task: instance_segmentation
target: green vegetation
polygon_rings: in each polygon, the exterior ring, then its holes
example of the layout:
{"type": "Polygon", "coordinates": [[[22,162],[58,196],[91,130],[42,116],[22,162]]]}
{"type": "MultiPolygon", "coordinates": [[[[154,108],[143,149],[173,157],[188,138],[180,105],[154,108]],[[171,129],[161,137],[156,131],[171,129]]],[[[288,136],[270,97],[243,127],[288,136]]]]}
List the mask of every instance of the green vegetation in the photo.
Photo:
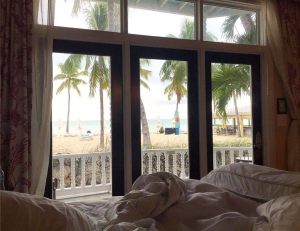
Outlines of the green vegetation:
{"type": "Polygon", "coordinates": [[[242,96],[242,94],[250,95],[250,67],[247,65],[223,64],[213,64],[212,67],[212,96],[213,100],[214,108],[216,112],[217,116],[225,120],[227,119],[226,109],[231,99],[233,99],[236,114],[237,124],[238,124],[237,129],[237,136],[239,137],[241,136],[240,127],[239,114],[237,104],[237,98],[242,96]]]}
{"type": "Polygon", "coordinates": [[[78,78],[83,75],[88,75],[87,71],[85,71],[79,72],[79,71],[81,67],[81,59],[77,57],[79,56],[74,55],[70,55],[67,59],[64,64],[60,64],[58,65],[60,69],[61,73],[61,74],[56,75],[54,78],[55,82],[57,80],[63,80],[63,81],[56,91],[57,96],[58,95],[65,89],[69,90],[68,91],[68,106],[67,119],[67,123],[66,132],[69,133],[69,121],[70,107],[71,93],[71,89],[73,89],[77,92],[80,97],[81,93],[78,87],[82,84],[84,85],[87,83],[83,80],[78,78]]]}
{"type": "Polygon", "coordinates": [[[252,144],[251,139],[235,139],[237,140],[229,141],[219,142],[215,142],[213,143],[213,147],[252,147],[252,144]]]}

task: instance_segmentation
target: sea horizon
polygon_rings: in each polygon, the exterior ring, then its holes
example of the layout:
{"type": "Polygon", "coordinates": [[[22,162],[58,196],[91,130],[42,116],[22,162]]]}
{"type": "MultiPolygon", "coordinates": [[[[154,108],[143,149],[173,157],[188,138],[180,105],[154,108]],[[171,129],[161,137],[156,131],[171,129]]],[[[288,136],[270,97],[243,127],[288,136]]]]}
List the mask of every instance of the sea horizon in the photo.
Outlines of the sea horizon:
{"type": "MultiPolygon", "coordinates": [[[[95,135],[99,135],[100,133],[100,121],[98,120],[81,120],[81,131],[79,130],[78,125],[79,125],[77,119],[76,121],[72,120],[73,121],[69,121],[69,135],[83,135],[87,134],[87,130],[88,131],[95,135]]],[[[61,126],[60,130],[58,126],[59,125],[59,121],[52,121],[52,135],[66,135],[66,127],[67,121],[62,120],[61,122],[61,126]]],[[[156,133],[161,129],[157,127],[157,119],[147,119],[150,133],[156,133]]],[[[163,126],[163,128],[172,128],[172,119],[160,119],[160,126],[163,126]]],[[[183,133],[188,131],[187,126],[187,119],[180,119],[180,129],[183,133]]],[[[105,120],[104,133],[106,135],[111,135],[110,121],[111,120],[105,120]]]]}

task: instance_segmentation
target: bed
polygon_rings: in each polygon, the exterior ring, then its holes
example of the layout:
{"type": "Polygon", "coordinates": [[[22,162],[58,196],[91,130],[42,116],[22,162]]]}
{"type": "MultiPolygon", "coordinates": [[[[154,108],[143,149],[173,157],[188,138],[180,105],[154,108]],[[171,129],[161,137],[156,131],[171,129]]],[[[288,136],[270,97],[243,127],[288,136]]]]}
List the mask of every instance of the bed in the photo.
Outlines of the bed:
{"type": "Polygon", "coordinates": [[[140,231],[144,230],[155,231],[196,231],[200,230],[207,231],[231,230],[256,231],[278,230],[283,231],[300,231],[300,173],[295,173],[254,165],[237,163],[225,166],[211,172],[200,180],[183,180],[169,173],[156,173],[139,177],[133,185],[133,190],[123,197],[115,197],[88,203],[65,203],[32,195],[8,192],[1,192],[1,231],[53,230],[74,231],[90,230],[121,231],[133,230],[140,231]]]}

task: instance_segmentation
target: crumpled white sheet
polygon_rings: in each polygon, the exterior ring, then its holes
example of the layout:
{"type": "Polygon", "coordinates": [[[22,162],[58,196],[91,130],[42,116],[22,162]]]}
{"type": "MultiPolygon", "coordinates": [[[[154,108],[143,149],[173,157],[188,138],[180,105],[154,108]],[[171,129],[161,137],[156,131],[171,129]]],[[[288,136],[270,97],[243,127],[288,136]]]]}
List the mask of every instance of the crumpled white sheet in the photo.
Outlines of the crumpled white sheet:
{"type": "Polygon", "coordinates": [[[171,174],[164,172],[159,173],[155,173],[151,175],[144,175],[138,178],[136,182],[133,185],[132,191],[127,194],[118,202],[106,211],[105,217],[106,221],[100,221],[97,226],[99,230],[107,230],[111,231],[120,230],[157,230],[157,226],[161,230],[163,228],[152,219],[160,214],[175,203],[185,202],[187,190],[186,186],[183,180],[171,174]]]}
{"type": "Polygon", "coordinates": [[[99,221],[97,226],[97,230],[113,231],[142,230],[157,231],[180,230],[184,231],[209,230],[238,230],[241,226],[243,231],[251,231],[257,215],[256,209],[260,203],[239,196],[212,185],[195,180],[184,181],[170,173],[161,172],[150,175],[143,175],[133,184],[133,190],[108,209],[105,214],[105,220],[99,221]]]}
{"type": "Polygon", "coordinates": [[[280,197],[267,203],[239,195],[200,180],[183,180],[169,173],[157,173],[150,175],[143,175],[134,183],[132,191],[123,197],[109,199],[103,204],[94,205],[93,210],[82,209],[82,205],[77,204],[77,208],[81,210],[91,218],[97,226],[97,231],[197,231],[274,231],[296,231],[300,230],[300,194],[292,195],[288,197],[280,197]]]}

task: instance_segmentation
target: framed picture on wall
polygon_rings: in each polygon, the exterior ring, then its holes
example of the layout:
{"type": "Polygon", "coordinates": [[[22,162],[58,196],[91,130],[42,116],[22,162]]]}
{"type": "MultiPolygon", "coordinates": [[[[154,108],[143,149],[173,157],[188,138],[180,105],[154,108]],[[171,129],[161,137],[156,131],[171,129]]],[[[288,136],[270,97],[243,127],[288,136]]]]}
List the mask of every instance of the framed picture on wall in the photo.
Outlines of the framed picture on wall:
{"type": "Polygon", "coordinates": [[[277,101],[277,114],[287,114],[287,103],[285,98],[278,98],[277,101]]]}

